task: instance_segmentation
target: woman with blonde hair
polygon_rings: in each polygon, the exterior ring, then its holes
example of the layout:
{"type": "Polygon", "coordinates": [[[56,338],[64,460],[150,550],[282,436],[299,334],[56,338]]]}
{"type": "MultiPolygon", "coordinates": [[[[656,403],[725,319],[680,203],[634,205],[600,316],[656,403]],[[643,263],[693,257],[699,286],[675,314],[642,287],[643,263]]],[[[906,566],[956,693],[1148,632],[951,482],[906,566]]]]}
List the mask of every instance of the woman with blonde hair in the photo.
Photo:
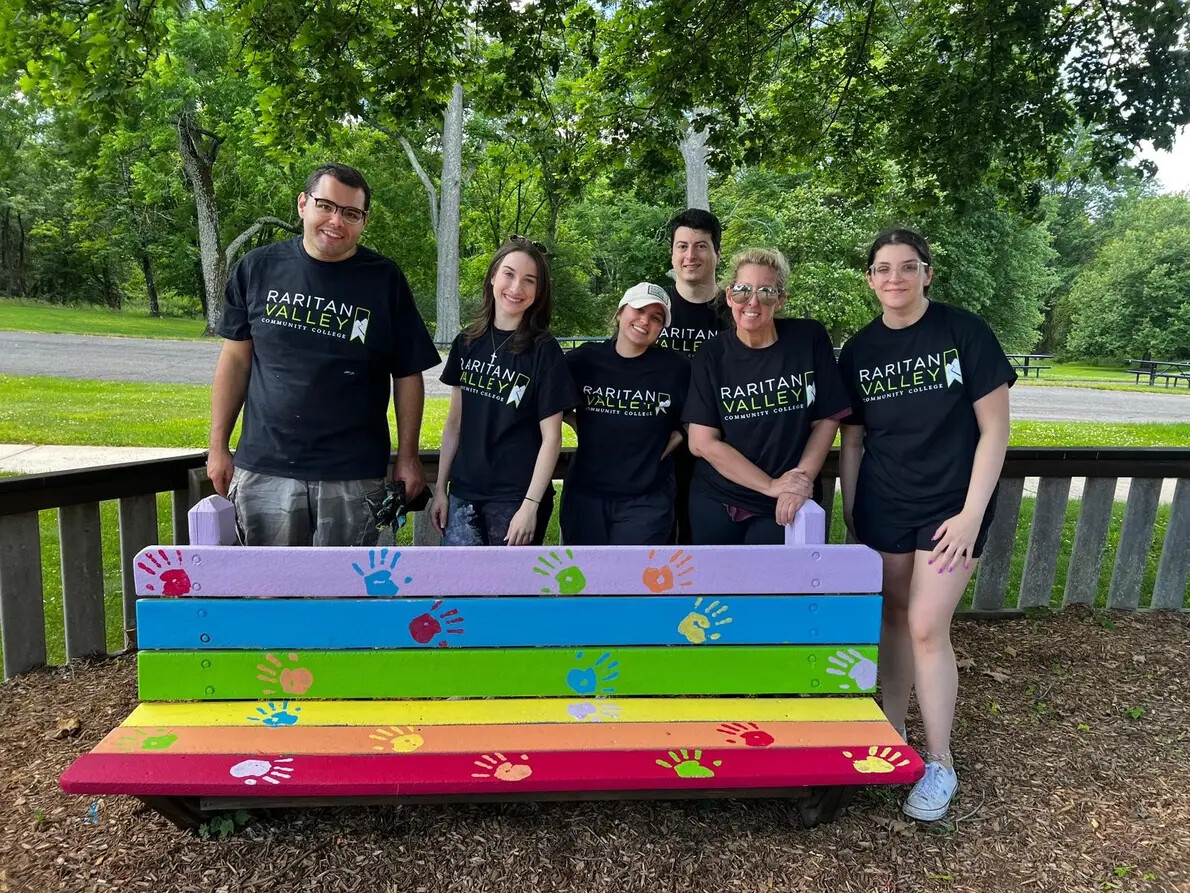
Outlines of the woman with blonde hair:
{"type": "Polygon", "coordinates": [[[691,389],[683,415],[696,464],[690,498],[691,525],[695,544],[758,544],[783,542],[783,529],[809,497],[822,498],[817,478],[843,417],[851,411],[826,329],[815,320],[774,318],[787,297],[788,263],[779,250],[756,248],[742,251],[732,259],[730,278],[724,283],[735,327],[703,345],[693,361],[691,389]]]}

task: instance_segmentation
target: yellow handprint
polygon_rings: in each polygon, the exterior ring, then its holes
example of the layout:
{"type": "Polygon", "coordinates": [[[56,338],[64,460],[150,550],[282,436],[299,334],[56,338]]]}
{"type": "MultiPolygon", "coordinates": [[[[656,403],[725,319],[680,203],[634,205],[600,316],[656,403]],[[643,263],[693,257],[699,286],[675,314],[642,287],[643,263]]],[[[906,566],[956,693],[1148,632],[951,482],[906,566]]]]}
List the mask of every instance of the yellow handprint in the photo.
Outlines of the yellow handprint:
{"type": "Polygon", "coordinates": [[[856,759],[850,751],[843,751],[844,756],[853,760],[853,766],[857,772],[864,774],[885,774],[893,772],[898,768],[909,765],[910,760],[898,751],[894,751],[892,747],[885,747],[881,749],[877,744],[869,747],[867,757],[856,759]]]}
{"type": "Polygon", "coordinates": [[[721,638],[721,634],[716,632],[706,633],[713,626],[723,626],[732,622],[731,617],[722,617],[728,610],[728,606],[717,601],[713,601],[704,608],[700,607],[702,603],[702,598],[697,598],[694,604],[695,609],[686,615],[678,626],[678,632],[693,644],[703,644],[709,639],[713,641],[721,638]]]}
{"type": "Polygon", "coordinates": [[[373,750],[382,751],[390,750],[396,753],[411,753],[424,746],[424,738],[412,728],[398,726],[379,727],[369,738],[383,743],[373,746],[373,750]]]}

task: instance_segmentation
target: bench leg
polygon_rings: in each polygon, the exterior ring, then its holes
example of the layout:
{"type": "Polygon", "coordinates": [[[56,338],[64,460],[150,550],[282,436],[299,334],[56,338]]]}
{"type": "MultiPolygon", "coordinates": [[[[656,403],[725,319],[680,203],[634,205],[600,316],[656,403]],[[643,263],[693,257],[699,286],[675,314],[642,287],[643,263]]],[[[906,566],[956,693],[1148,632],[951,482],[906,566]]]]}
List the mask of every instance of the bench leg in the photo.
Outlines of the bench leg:
{"type": "Polygon", "coordinates": [[[832,822],[841,815],[858,789],[858,786],[841,786],[814,787],[808,795],[798,801],[798,811],[803,828],[810,829],[820,824],[832,822]]]}
{"type": "Polygon", "coordinates": [[[146,805],[166,818],[176,826],[184,830],[197,831],[206,818],[199,809],[197,799],[191,798],[146,796],[138,798],[146,805]]]}

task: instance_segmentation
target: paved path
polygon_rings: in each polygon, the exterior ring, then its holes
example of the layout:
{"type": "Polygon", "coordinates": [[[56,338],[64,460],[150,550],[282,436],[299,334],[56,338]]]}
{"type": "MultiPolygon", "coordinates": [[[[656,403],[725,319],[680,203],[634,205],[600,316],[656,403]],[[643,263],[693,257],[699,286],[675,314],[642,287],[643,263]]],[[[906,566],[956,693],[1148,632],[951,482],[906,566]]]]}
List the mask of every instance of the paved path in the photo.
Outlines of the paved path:
{"type": "MultiPolygon", "coordinates": [[[[58,377],[112,381],[207,385],[211,382],[222,342],[219,338],[201,341],[129,338],[12,332],[0,332],[0,374],[58,377]]],[[[438,381],[440,366],[425,373],[427,396],[449,397],[449,388],[438,381]]]]}
{"type": "MultiPolygon", "coordinates": [[[[10,332],[0,332],[0,374],[47,376],[104,380],[209,385],[221,345],[220,340],[184,341],[10,332]]],[[[1014,418],[1043,421],[1166,422],[1190,422],[1190,391],[1179,394],[1124,392],[1053,386],[1023,385],[1013,389],[1012,400],[1014,418]]],[[[438,381],[441,365],[425,373],[427,396],[448,397],[450,389],[438,381]]]]}

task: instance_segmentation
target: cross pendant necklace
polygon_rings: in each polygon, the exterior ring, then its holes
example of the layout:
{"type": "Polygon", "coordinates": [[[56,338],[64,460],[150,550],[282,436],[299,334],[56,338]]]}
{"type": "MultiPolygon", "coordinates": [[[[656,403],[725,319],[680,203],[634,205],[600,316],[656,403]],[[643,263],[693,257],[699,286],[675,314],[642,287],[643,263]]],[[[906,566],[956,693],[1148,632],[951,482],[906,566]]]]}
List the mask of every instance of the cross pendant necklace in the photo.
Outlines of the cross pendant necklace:
{"type": "Polygon", "coordinates": [[[496,345],[494,335],[495,329],[494,325],[491,330],[491,337],[493,349],[491,356],[491,363],[495,364],[497,357],[497,352],[512,338],[515,333],[515,331],[507,336],[500,344],[499,346],[496,345]]]}

